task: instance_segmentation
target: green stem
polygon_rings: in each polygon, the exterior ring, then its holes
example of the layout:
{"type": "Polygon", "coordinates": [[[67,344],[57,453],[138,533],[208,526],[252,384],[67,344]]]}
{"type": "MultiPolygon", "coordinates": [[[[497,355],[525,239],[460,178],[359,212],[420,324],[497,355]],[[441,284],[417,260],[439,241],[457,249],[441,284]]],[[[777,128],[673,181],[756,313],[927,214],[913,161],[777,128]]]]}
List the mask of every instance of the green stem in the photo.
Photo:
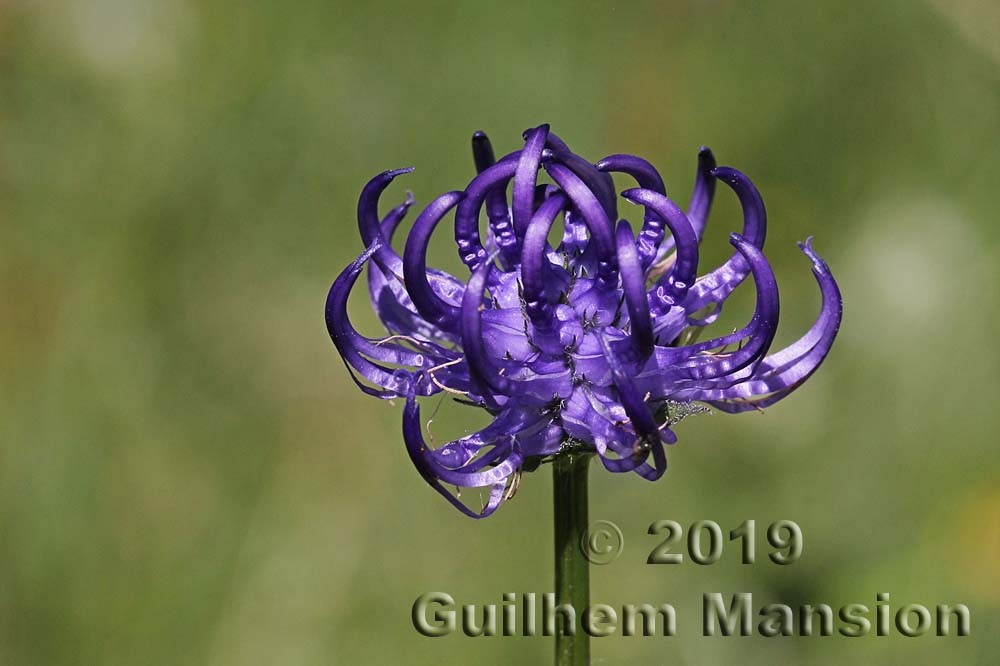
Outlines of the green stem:
{"type": "MultiPolygon", "coordinates": [[[[557,604],[568,604],[574,609],[578,623],[581,614],[589,607],[589,563],[582,552],[581,541],[588,526],[588,497],[587,476],[591,454],[576,452],[565,452],[556,457],[553,464],[555,557],[555,591],[557,604]]],[[[573,626],[571,636],[557,627],[555,644],[556,650],[556,666],[590,666],[589,635],[573,626]]]]}

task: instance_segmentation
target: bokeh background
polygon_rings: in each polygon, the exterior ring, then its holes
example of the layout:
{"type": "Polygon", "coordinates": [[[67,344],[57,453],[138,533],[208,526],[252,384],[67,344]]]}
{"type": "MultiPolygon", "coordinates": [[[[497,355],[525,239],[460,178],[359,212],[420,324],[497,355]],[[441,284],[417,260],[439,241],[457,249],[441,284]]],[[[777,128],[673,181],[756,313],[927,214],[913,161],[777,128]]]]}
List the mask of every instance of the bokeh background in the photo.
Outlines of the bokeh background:
{"type": "MultiPolygon", "coordinates": [[[[656,484],[593,469],[591,515],[621,524],[627,543],[619,561],[594,571],[595,602],[672,602],[679,610],[679,637],[595,640],[595,661],[610,664],[803,663],[988,664],[1000,653],[1000,517],[997,176],[1000,164],[1000,6],[987,0],[851,2],[386,3],[92,0],[38,2],[0,1],[0,664],[335,664],[548,663],[552,646],[543,638],[422,638],[410,626],[410,605],[420,593],[441,589],[463,603],[499,602],[501,593],[551,590],[550,477],[547,469],[526,476],[517,497],[487,521],[472,522],[446,506],[411,469],[400,436],[401,407],[366,398],[354,388],[324,329],[323,304],[331,280],[361,249],[354,217],[357,192],[368,177],[389,167],[417,166],[386,198],[396,202],[410,188],[421,203],[472,178],[469,135],[484,128],[502,154],[517,147],[522,129],[546,121],[582,155],[636,152],[660,166],[669,190],[686,202],[699,144],[750,175],[765,195],[770,218],[768,249],[783,292],[779,344],[796,339],[818,310],[818,291],[795,242],[812,234],[845,291],[846,315],[839,341],[823,369],[801,390],[763,415],[705,415],[683,422],[667,476],[656,484]],[[756,602],[874,604],[876,592],[891,592],[894,604],[966,603],[973,612],[969,638],[701,638],[701,594],[753,591],[756,602]],[[648,567],[650,521],[714,519],[728,530],[745,520],[795,519],[805,531],[805,554],[793,566],[741,566],[731,545],[717,566],[648,567]]],[[[741,225],[734,197],[721,187],[706,243],[706,263],[727,255],[726,235],[741,225]]],[[[439,442],[483,424],[470,410],[444,403],[433,425],[439,442]]],[[[722,328],[745,319],[754,291],[744,288],[722,328]]],[[[443,237],[431,255],[442,268],[457,268],[455,253],[443,237]]],[[[360,298],[351,309],[361,329],[375,333],[377,323],[360,298]]]]}

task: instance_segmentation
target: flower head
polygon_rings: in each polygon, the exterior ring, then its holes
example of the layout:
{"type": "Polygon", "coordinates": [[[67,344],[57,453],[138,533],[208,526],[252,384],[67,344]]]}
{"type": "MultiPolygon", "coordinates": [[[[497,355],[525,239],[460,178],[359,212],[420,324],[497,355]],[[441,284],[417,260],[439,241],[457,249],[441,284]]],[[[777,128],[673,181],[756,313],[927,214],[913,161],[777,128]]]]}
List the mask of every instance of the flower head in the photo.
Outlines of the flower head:
{"type": "Polygon", "coordinates": [[[515,490],[521,474],[570,446],[595,451],[606,469],[657,480],[667,468],[664,445],[677,441],[671,426],[702,403],[730,413],[765,408],[794,391],[818,368],[833,344],[841,320],[842,300],[832,274],[807,241],[799,246],[809,259],[823,298],[819,316],[798,342],[769,355],[778,322],[779,306],[776,280],[763,251],[767,219],[760,194],[744,173],[717,165],[710,149],[701,148],[692,196],[686,212],[668,197],[661,177],[647,161],[618,153],[593,164],[572,152],[545,124],[526,132],[522,148],[495,161],[488,137],[478,131],[471,140],[477,174],[463,190],[448,192],[431,201],[415,219],[401,257],[389,243],[413,202],[411,197],[379,219],[378,198],[394,179],[412,169],[390,170],[373,178],[360,193],[358,220],[365,251],[338,276],[329,293],[325,317],[331,337],[362,391],[381,398],[404,398],[403,433],[409,455],[425,480],[464,513],[477,518],[491,514],[515,490]],[[447,392],[492,414],[493,421],[480,431],[434,449],[423,438],[417,397],[447,392]],[[730,236],[733,254],[721,265],[698,276],[699,246],[718,181],[734,191],[743,210],[743,230],[730,236]],[[755,312],[743,329],[695,343],[700,330],[716,320],[726,299],[749,276],[756,286],[755,312]],[[428,241],[442,219],[452,213],[458,254],[471,273],[466,281],[427,266],[428,241]],[[389,335],[375,340],[357,333],[347,315],[348,296],[367,264],[370,299],[389,335]],[[611,172],[627,174],[638,186],[621,193],[622,199],[643,209],[639,230],[620,217],[611,172]],[[490,487],[489,499],[478,513],[468,507],[445,487],[490,487]],[[562,219],[562,241],[554,248],[548,238],[557,218],[562,219]],[[489,232],[481,238],[478,219],[485,206],[489,232]],[[538,182],[543,170],[552,184],[538,182]]]}

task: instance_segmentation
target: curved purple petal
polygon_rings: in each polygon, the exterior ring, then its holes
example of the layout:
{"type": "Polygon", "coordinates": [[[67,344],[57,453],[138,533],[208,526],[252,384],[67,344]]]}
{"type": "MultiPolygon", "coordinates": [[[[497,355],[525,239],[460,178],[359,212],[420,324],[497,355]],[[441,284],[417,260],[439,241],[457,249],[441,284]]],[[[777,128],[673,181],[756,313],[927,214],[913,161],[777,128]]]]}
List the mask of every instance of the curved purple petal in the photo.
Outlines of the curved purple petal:
{"type": "Polygon", "coordinates": [[[621,193],[625,199],[653,210],[666,224],[676,242],[677,248],[676,261],[672,270],[668,273],[656,284],[653,301],[653,316],[659,316],[682,301],[695,281],[699,255],[697,239],[691,226],[683,212],[665,196],[654,191],[643,189],[632,189],[621,193]]]}
{"type": "Polygon", "coordinates": [[[467,472],[460,469],[450,469],[435,461],[434,457],[428,454],[429,450],[422,436],[419,407],[416,402],[415,397],[412,393],[407,398],[403,421],[403,433],[407,451],[413,463],[427,483],[459,510],[469,517],[482,518],[491,515],[506,498],[508,481],[520,468],[523,460],[513,441],[513,436],[505,435],[503,440],[510,439],[504,444],[497,444],[500,451],[497,464],[488,470],[467,472]],[[480,512],[474,512],[453,495],[441,486],[442,482],[464,487],[472,487],[491,486],[489,501],[480,512]]]}
{"type": "Polygon", "coordinates": [[[580,213],[590,233],[590,243],[587,248],[593,246],[599,262],[599,272],[603,278],[608,279],[614,266],[615,245],[611,223],[594,193],[567,167],[558,163],[548,163],[543,166],[565,193],[574,206],[580,213]]]}
{"type": "Polygon", "coordinates": [[[441,195],[429,204],[420,214],[414,224],[406,243],[403,259],[403,276],[405,285],[415,307],[423,318],[446,331],[455,332],[460,311],[458,306],[443,299],[431,288],[426,261],[427,248],[431,235],[444,215],[464,198],[464,192],[455,191],[441,195]]]}
{"type": "Polygon", "coordinates": [[[727,405],[716,403],[734,401],[729,411],[743,411],[762,408],[773,404],[797,388],[816,371],[828,354],[836,338],[842,318],[842,297],[838,286],[827,265],[812,249],[810,239],[799,246],[813,263],[813,272],[821,291],[822,301],[820,313],[812,326],[799,340],[782,350],[765,358],[755,370],[733,386],[712,390],[692,391],[692,399],[705,400],[723,410],[727,405]]]}
{"type": "Polygon", "coordinates": [[[402,397],[412,390],[424,395],[434,394],[440,389],[431,382],[425,379],[423,373],[403,368],[394,369],[374,363],[371,359],[384,363],[415,366],[419,369],[426,369],[456,360],[457,356],[452,353],[445,356],[415,352],[392,342],[374,341],[359,334],[353,327],[347,314],[347,303],[350,293],[366,263],[377,252],[379,240],[371,246],[342,272],[334,282],[328,294],[326,313],[327,328],[333,342],[349,367],[382,389],[378,390],[357,383],[368,394],[383,398],[402,397]]]}
{"type": "Polygon", "coordinates": [[[511,382],[501,375],[501,368],[494,365],[486,351],[486,346],[482,335],[481,314],[484,297],[483,293],[490,264],[486,261],[473,274],[466,288],[461,307],[461,340],[468,359],[470,371],[473,377],[487,387],[491,392],[507,395],[512,393],[511,382]]]}
{"type": "MultiPolygon", "coordinates": [[[[729,296],[748,274],[748,267],[741,254],[737,251],[722,265],[699,279],[690,291],[684,305],[688,312],[695,312],[710,305],[720,302],[729,296]]],[[[744,219],[744,225],[741,234],[747,241],[759,248],[763,248],[766,232],[766,213],[763,202],[757,189],[743,173],[728,167],[718,167],[712,171],[713,175],[727,184],[736,192],[742,208],[744,219]]]]}
{"type": "MultiPolygon", "coordinates": [[[[599,170],[625,173],[635,179],[639,188],[651,190],[666,196],[665,186],[660,175],[653,166],[641,158],[630,155],[619,154],[608,156],[595,165],[599,170]]],[[[650,266],[656,258],[659,247],[664,237],[664,221],[651,209],[647,207],[644,219],[644,223],[637,240],[639,260],[644,270],[650,266]]]]}
{"type": "Polygon", "coordinates": [[[546,123],[536,128],[527,132],[525,145],[520,156],[513,179],[512,194],[512,214],[514,227],[518,237],[523,237],[534,211],[535,192],[537,175],[541,160],[541,155],[548,135],[549,127],[546,123]]]}
{"type": "Polygon", "coordinates": [[[632,231],[627,221],[621,220],[618,225],[616,234],[617,248],[617,257],[624,295],[628,311],[631,336],[640,355],[644,358],[653,351],[653,333],[648,301],[646,295],[644,277],[632,231]]]}
{"type": "Polygon", "coordinates": [[[486,260],[488,253],[481,243],[479,231],[479,213],[488,194],[499,188],[505,188],[508,181],[513,178],[518,164],[519,152],[503,158],[477,175],[468,185],[464,192],[464,199],[459,203],[455,216],[455,238],[461,260],[473,271],[486,260]]]}
{"type": "Polygon", "coordinates": [[[546,257],[546,249],[548,245],[548,235],[556,216],[567,205],[567,197],[559,192],[541,204],[529,224],[522,243],[521,274],[526,312],[534,328],[543,331],[551,331],[551,303],[544,297],[545,289],[545,267],[551,267],[546,257]]]}

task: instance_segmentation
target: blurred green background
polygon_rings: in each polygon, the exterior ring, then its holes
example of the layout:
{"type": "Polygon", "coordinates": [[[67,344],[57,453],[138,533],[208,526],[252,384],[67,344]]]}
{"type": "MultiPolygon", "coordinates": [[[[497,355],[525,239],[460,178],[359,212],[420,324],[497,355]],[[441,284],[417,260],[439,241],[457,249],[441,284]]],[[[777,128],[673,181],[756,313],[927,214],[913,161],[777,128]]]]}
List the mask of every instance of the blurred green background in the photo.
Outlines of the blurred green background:
{"type": "MultiPolygon", "coordinates": [[[[667,477],[654,484],[593,469],[591,516],[621,524],[627,542],[621,559],[594,572],[593,600],[614,604],[669,601],[679,609],[679,637],[595,640],[597,663],[694,664],[993,663],[1000,648],[1000,410],[997,187],[1000,158],[1000,8],[993,1],[549,3],[385,3],[87,0],[42,3],[5,0],[0,5],[0,650],[1,664],[331,664],[548,663],[552,646],[542,638],[422,638],[410,625],[410,606],[419,594],[441,589],[463,603],[499,602],[501,593],[552,590],[549,469],[525,477],[517,497],[487,521],[470,522],[424,485],[404,454],[400,407],[365,397],[354,388],[323,327],[323,301],[332,278],[361,250],[354,215],[357,192],[370,176],[389,167],[417,166],[385,199],[395,203],[411,188],[421,203],[472,178],[469,135],[484,128],[502,154],[517,147],[522,129],[544,122],[591,160],[619,151],[640,154],[660,166],[669,190],[686,202],[700,143],[752,177],[765,196],[770,218],[768,249],[782,289],[780,344],[796,339],[818,311],[818,290],[794,242],[811,234],[843,287],[847,309],[840,338],[825,366],[803,389],[765,414],[699,416],[681,424],[667,477]],[[887,590],[895,603],[966,603],[972,610],[972,636],[965,638],[704,638],[699,634],[702,593],[752,591],[757,602],[869,604],[887,590]],[[659,519],[713,519],[729,530],[744,520],[794,519],[805,530],[805,554],[797,564],[741,566],[732,546],[717,566],[650,567],[643,562],[656,542],[644,529],[659,519]]],[[[727,255],[726,234],[741,224],[733,196],[721,187],[705,249],[708,262],[727,255]]],[[[444,406],[434,425],[438,442],[483,424],[470,410],[444,406]]],[[[444,234],[433,250],[437,265],[454,269],[458,262],[444,234]]],[[[356,298],[351,310],[363,331],[378,331],[369,307],[356,298]]],[[[744,318],[754,291],[746,287],[722,328],[744,318]]]]}

